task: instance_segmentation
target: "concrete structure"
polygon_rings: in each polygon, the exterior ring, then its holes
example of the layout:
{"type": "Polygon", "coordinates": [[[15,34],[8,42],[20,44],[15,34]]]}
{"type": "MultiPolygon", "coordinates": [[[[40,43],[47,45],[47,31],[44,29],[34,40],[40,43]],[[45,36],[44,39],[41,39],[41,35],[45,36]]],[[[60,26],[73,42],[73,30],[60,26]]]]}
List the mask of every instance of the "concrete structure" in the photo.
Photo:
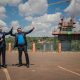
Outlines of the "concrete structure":
{"type": "Polygon", "coordinates": [[[74,24],[76,24],[71,18],[69,22],[64,22],[64,19],[61,19],[61,22],[59,24],[59,31],[57,32],[58,31],[53,31],[52,35],[54,35],[54,37],[57,36],[59,41],[58,40],[59,44],[58,42],[59,46],[58,44],[58,52],[62,52],[60,51],[62,50],[65,50],[65,49],[69,50],[71,49],[71,41],[74,40],[80,40],[80,32],[75,32],[71,31],[73,30],[74,27],[75,29],[74,24]],[[64,47],[64,45],[65,45],[65,46],[64,47]],[[60,50],[59,49],[62,49],[60,50]],[[64,49],[63,49],[63,48],[64,48],[64,49]]]}

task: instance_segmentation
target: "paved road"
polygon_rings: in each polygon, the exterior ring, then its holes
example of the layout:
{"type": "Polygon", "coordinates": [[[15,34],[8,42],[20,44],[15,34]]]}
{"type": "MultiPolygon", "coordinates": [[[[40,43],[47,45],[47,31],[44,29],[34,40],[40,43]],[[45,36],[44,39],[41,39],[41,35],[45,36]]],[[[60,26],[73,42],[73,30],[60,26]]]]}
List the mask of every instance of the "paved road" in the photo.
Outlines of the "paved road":
{"type": "MultiPolygon", "coordinates": [[[[11,53],[7,53],[7,62],[8,66],[7,69],[0,69],[0,80],[80,80],[80,52],[76,53],[77,52],[72,53],[68,52],[61,54],[63,55],[59,55],[56,53],[46,53],[48,52],[42,53],[43,52],[31,53],[31,52],[29,53],[30,61],[30,68],[26,68],[25,66],[19,67],[18,68],[16,64],[18,63],[17,58],[18,57],[17,52],[13,52],[11,53]]],[[[25,63],[25,59],[23,54],[23,63],[25,63]]]]}

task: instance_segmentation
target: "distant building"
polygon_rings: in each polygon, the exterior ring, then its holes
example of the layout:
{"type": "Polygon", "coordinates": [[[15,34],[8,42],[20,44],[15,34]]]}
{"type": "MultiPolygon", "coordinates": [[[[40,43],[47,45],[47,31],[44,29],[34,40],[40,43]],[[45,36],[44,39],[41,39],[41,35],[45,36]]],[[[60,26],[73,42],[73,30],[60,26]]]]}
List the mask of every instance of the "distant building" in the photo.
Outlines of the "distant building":
{"type": "Polygon", "coordinates": [[[71,19],[68,21],[66,21],[62,18],[58,25],[59,27],[58,26],[59,31],[57,31],[57,30],[52,32],[52,36],[53,34],[55,38],[57,35],[58,39],[58,42],[61,43],[61,49],[64,50],[70,50],[71,48],[71,44],[72,40],[80,40],[80,32],[75,31],[77,32],[75,32],[74,33],[73,28],[76,28],[75,24],[76,24],[73,19],[71,19]]]}

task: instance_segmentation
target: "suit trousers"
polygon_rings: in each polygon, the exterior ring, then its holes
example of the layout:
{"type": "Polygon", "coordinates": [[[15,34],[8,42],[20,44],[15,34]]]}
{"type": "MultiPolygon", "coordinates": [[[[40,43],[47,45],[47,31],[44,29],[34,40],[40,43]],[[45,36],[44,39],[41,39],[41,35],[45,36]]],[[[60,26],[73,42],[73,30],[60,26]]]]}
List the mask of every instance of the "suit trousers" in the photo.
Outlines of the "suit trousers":
{"type": "Polygon", "coordinates": [[[6,50],[5,47],[0,47],[0,66],[1,64],[1,55],[2,57],[2,65],[5,65],[6,63],[5,58],[6,54],[6,50]]]}
{"type": "Polygon", "coordinates": [[[24,52],[25,55],[26,65],[29,65],[29,58],[28,54],[27,47],[26,45],[18,45],[18,51],[19,55],[18,60],[19,60],[19,64],[22,64],[22,53],[24,52]]]}

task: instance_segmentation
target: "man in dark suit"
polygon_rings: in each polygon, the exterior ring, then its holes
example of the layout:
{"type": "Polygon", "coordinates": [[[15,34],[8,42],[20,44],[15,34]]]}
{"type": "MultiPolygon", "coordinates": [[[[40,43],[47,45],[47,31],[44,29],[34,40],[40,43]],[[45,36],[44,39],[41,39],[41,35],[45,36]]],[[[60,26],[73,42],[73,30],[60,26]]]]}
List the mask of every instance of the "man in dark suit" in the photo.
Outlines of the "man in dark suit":
{"type": "Polygon", "coordinates": [[[2,27],[0,27],[0,68],[3,67],[6,68],[7,67],[6,62],[5,55],[6,57],[6,47],[5,36],[10,34],[11,33],[11,29],[9,32],[2,32],[2,27]],[[1,65],[1,54],[2,56],[2,67],[1,65]]]}
{"type": "Polygon", "coordinates": [[[34,29],[34,26],[32,29],[27,32],[23,32],[21,28],[19,28],[17,29],[17,33],[13,34],[14,33],[10,34],[15,37],[15,43],[14,47],[18,47],[19,56],[18,60],[19,58],[19,67],[22,66],[22,52],[24,51],[25,56],[26,60],[26,65],[29,69],[29,63],[30,65],[29,60],[29,58],[27,50],[27,45],[26,34],[27,34],[31,33],[34,29]]]}

